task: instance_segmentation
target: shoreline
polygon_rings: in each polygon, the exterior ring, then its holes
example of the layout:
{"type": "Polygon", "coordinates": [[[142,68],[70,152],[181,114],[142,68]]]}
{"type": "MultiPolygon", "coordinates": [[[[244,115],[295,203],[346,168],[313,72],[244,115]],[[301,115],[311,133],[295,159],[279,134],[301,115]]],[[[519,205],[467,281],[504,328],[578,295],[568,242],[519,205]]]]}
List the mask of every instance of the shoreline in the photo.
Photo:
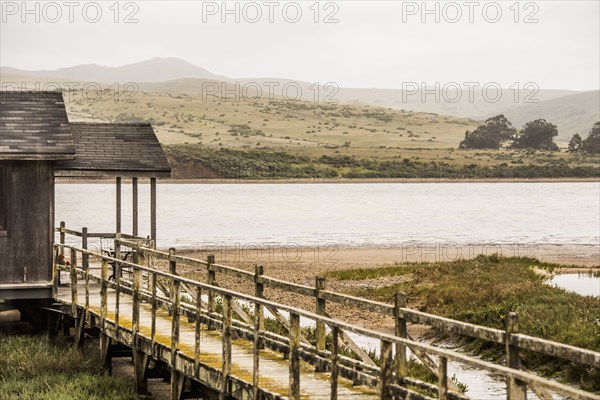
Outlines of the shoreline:
{"type": "MultiPolygon", "coordinates": [[[[363,184],[386,183],[399,183],[414,184],[425,183],[429,184],[434,183],[441,184],[464,183],[587,183],[591,182],[596,183],[600,183],[600,177],[595,178],[472,178],[379,178],[365,179],[361,178],[355,179],[346,178],[334,179],[316,179],[310,178],[288,179],[266,179],[262,180],[250,179],[227,179],[213,178],[209,179],[199,178],[185,178],[177,179],[173,178],[161,179],[156,179],[162,184],[208,184],[212,185],[219,184],[363,184]]],[[[110,184],[114,183],[114,179],[87,177],[56,177],[56,184],[110,184]]],[[[128,182],[132,179],[124,178],[122,182],[128,182]]],[[[149,179],[141,177],[140,180],[143,181],[149,179]]]]}
{"type": "Polygon", "coordinates": [[[177,248],[178,254],[195,256],[195,258],[204,259],[210,254],[215,255],[218,264],[252,267],[256,264],[263,264],[268,271],[270,265],[279,271],[286,270],[307,277],[313,271],[313,277],[322,272],[351,267],[358,268],[370,268],[401,263],[430,262],[443,262],[472,259],[482,254],[489,255],[496,253],[504,257],[528,257],[544,262],[562,265],[553,274],[584,272],[592,270],[600,270],[600,244],[558,244],[532,245],[478,243],[452,248],[436,244],[431,247],[427,245],[405,247],[384,245],[380,246],[347,246],[320,248],[309,246],[291,248],[284,246],[247,247],[190,248],[177,248]]]}

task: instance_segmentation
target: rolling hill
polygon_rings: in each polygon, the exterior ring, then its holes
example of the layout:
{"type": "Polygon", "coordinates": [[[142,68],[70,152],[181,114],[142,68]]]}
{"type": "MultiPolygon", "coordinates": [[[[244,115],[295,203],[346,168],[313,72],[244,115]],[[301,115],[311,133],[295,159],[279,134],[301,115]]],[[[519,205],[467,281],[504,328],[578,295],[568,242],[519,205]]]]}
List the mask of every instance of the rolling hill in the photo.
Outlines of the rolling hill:
{"type": "MultiPolygon", "coordinates": [[[[326,103],[330,100],[357,105],[366,104],[393,109],[438,114],[482,120],[501,113],[506,114],[516,127],[521,127],[525,122],[538,118],[545,118],[559,127],[559,140],[565,141],[574,133],[587,133],[595,121],[600,120],[599,91],[579,92],[564,90],[540,90],[534,93],[526,90],[503,89],[497,99],[486,99],[481,88],[476,88],[472,99],[468,89],[438,90],[438,95],[408,92],[399,89],[347,88],[320,85],[316,87],[313,83],[281,78],[253,78],[235,79],[215,74],[181,59],[173,58],[155,58],[143,62],[117,67],[109,67],[97,65],[81,65],[49,71],[26,71],[8,67],[0,67],[2,77],[20,76],[29,81],[34,81],[30,77],[95,82],[108,84],[134,82],[138,84],[141,91],[202,96],[205,92],[226,89],[247,97],[261,96],[266,98],[272,89],[276,97],[281,97],[286,84],[290,87],[289,96],[294,97],[298,92],[301,99],[326,103]],[[530,104],[522,102],[528,95],[539,102],[530,104]]],[[[492,90],[490,97],[496,97],[492,90]]]]}

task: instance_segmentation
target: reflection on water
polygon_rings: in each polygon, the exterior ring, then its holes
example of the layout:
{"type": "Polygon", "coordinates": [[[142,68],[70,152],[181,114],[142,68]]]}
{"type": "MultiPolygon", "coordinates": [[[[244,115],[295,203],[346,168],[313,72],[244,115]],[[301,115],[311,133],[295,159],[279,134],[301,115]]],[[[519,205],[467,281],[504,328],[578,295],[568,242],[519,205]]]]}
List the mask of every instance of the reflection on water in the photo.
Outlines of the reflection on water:
{"type": "Polygon", "coordinates": [[[593,296],[600,297],[600,271],[593,273],[583,273],[561,274],[553,276],[549,282],[557,287],[571,291],[584,296],[593,296]]]}

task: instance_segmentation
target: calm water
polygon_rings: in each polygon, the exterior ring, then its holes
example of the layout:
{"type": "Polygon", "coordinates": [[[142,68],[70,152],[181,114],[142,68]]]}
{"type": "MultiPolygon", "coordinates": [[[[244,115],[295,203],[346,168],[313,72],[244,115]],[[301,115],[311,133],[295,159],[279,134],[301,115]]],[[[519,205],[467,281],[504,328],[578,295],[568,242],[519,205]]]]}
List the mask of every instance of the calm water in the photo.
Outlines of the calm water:
{"type": "MultiPolygon", "coordinates": [[[[173,246],[183,248],[199,247],[213,243],[229,246],[260,244],[296,244],[304,246],[329,243],[352,246],[406,244],[411,242],[464,244],[476,243],[598,244],[600,240],[600,185],[596,183],[474,183],[362,184],[158,184],[158,238],[160,247],[173,246]]],[[[88,227],[90,231],[114,231],[114,184],[59,184],[56,188],[56,221],[64,220],[72,228],[88,227]]],[[[149,235],[149,184],[140,184],[140,234],[149,235]]],[[[131,232],[131,185],[123,185],[124,232],[131,232]]]]}
{"type": "Polygon", "coordinates": [[[593,296],[600,297],[600,276],[594,276],[594,274],[584,273],[575,273],[571,274],[561,274],[553,276],[550,280],[549,283],[556,286],[579,294],[585,296],[593,296]]]}

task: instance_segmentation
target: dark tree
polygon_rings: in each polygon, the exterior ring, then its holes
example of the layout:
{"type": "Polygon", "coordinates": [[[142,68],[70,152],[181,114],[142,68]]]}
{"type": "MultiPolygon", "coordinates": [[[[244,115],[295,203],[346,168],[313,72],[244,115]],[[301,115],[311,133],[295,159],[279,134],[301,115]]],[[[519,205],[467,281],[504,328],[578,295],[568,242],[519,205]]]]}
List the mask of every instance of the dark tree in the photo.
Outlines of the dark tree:
{"type": "Polygon", "coordinates": [[[581,148],[584,152],[592,154],[600,154],[600,121],[595,123],[587,138],[584,140],[582,142],[581,148]]]}
{"type": "Polygon", "coordinates": [[[538,150],[543,150],[558,151],[559,147],[552,141],[554,137],[558,136],[558,131],[556,125],[548,122],[544,119],[539,119],[525,123],[523,129],[514,138],[511,147],[514,148],[521,149],[530,148],[538,150]]]}
{"type": "Polygon", "coordinates": [[[485,124],[480,126],[472,132],[466,131],[465,138],[459,145],[459,149],[498,149],[507,142],[516,134],[516,130],[512,127],[512,123],[503,115],[499,115],[485,120],[485,124]]]}
{"type": "Polygon", "coordinates": [[[568,145],[568,152],[572,153],[581,151],[582,143],[582,139],[580,135],[576,133],[577,134],[574,134],[570,141],[568,145]]]}

